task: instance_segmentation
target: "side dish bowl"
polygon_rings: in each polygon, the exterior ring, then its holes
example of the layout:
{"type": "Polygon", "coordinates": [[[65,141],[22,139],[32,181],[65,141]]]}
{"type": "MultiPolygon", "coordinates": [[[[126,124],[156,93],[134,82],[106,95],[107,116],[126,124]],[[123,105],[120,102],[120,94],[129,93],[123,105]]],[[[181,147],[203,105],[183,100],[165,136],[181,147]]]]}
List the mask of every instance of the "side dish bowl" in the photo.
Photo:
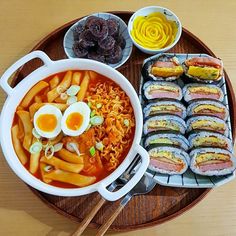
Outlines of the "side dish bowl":
{"type": "Polygon", "coordinates": [[[143,124],[142,119],[142,112],[140,103],[137,95],[134,89],[128,80],[120,73],[114,69],[102,63],[86,59],[65,59],[56,61],[52,61],[43,51],[33,51],[16,62],[3,74],[0,81],[0,85],[8,95],[2,110],[0,120],[0,130],[3,130],[0,134],[0,141],[4,155],[9,165],[16,175],[29,185],[36,189],[49,194],[61,196],[79,196],[98,191],[105,199],[113,201],[119,199],[133,188],[141,178],[147,169],[149,162],[149,157],[147,152],[139,145],[142,133],[142,128],[143,124]],[[128,96],[133,107],[135,119],[135,132],[131,147],[127,155],[117,169],[107,177],[96,183],[86,187],[69,189],[52,186],[41,181],[29,173],[26,168],[22,165],[17,156],[13,147],[12,142],[11,128],[16,108],[25,95],[33,85],[47,77],[56,73],[65,71],[68,70],[92,70],[105,76],[108,77],[120,86],[128,96]],[[132,179],[122,188],[115,192],[111,192],[107,190],[107,186],[117,179],[122,174],[132,161],[137,153],[142,157],[142,163],[132,179]],[[34,58],[38,58],[42,60],[44,65],[34,71],[26,77],[18,84],[13,89],[8,83],[10,76],[23,65],[34,58]]]}
{"type": "Polygon", "coordinates": [[[165,52],[169,50],[175,46],[179,40],[181,36],[182,30],[182,25],[178,17],[170,10],[166,8],[158,6],[147,6],[149,7],[142,8],[135,12],[131,17],[128,23],[128,31],[129,35],[133,42],[135,46],[143,52],[149,54],[156,54],[165,52]],[[134,26],[133,26],[135,18],[139,16],[143,16],[147,17],[150,13],[151,15],[153,13],[162,13],[167,19],[168,20],[175,22],[177,27],[177,33],[176,33],[174,41],[169,45],[163,48],[157,49],[151,49],[143,46],[136,42],[131,33],[132,30],[134,26]]]}
{"type": "Polygon", "coordinates": [[[106,20],[109,19],[114,19],[119,23],[120,29],[119,28],[120,35],[122,35],[125,40],[125,47],[122,52],[123,55],[121,60],[117,63],[113,64],[107,64],[113,68],[117,68],[124,64],[129,58],[131,54],[133,46],[132,41],[129,36],[126,23],[119,17],[115,15],[108,13],[95,13],[93,14],[85,17],[81,19],[71,26],[64,36],[63,44],[64,50],[68,58],[77,58],[75,54],[74,53],[72,48],[75,41],[73,35],[73,31],[78,25],[82,25],[85,24],[87,18],[91,16],[94,16],[102,18],[106,20]]]}

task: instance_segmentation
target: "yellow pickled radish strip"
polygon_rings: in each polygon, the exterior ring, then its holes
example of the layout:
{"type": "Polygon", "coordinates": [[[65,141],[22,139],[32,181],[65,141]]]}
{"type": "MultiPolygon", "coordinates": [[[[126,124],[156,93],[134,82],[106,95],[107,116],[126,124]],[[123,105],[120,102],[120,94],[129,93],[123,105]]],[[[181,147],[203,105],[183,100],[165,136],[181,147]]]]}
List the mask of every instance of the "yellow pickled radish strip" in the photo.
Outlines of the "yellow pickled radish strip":
{"type": "Polygon", "coordinates": [[[155,12],[157,13],[152,13],[147,16],[137,16],[134,21],[133,24],[133,29],[131,30],[131,34],[133,38],[137,43],[146,48],[153,49],[160,49],[168,46],[173,43],[174,40],[176,36],[178,28],[176,22],[167,19],[165,15],[159,12],[155,12]]]}

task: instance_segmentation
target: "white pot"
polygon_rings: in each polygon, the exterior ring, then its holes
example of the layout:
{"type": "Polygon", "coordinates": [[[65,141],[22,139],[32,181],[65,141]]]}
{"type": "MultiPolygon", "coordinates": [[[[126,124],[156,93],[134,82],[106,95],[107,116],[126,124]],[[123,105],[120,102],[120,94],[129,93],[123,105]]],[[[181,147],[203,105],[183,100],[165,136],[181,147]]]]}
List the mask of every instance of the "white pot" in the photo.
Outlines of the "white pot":
{"type": "Polygon", "coordinates": [[[120,73],[114,69],[102,63],[86,59],[68,59],[53,61],[42,51],[33,51],[22,58],[12,65],[2,76],[0,82],[1,87],[4,89],[8,96],[5,102],[1,113],[0,122],[0,141],[4,155],[9,165],[16,174],[20,178],[29,185],[40,191],[53,195],[64,196],[79,196],[98,191],[105,199],[114,201],[120,198],[130,191],[139,181],[147,169],[149,162],[149,157],[147,152],[139,145],[142,133],[143,121],[141,106],[137,95],[134,89],[128,80],[120,73]],[[11,128],[16,108],[22,99],[32,86],[41,80],[53,74],[67,70],[93,70],[109,78],[117,83],[126,93],[129,97],[134,110],[135,120],[135,133],[131,148],[124,160],[114,172],[102,180],[92,185],[86,187],[70,189],[52,186],[43,182],[32,175],[30,173],[20,162],[13,148],[11,134],[11,128]],[[142,161],[141,165],[132,179],[120,189],[114,193],[107,190],[107,186],[117,179],[126,169],[137,154],[140,154],[142,161]],[[44,65],[34,71],[22,80],[17,86],[13,88],[8,84],[8,80],[15,71],[27,62],[35,58],[39,58],[43,61],[44,65]]]}

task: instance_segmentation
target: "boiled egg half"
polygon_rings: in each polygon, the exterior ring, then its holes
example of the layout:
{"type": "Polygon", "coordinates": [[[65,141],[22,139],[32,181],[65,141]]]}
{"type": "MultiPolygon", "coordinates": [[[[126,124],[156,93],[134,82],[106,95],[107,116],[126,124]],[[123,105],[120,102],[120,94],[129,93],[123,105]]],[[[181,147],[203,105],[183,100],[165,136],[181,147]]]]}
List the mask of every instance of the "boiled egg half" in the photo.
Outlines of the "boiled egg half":
{"type": "Polygon", "coordinates": [[[69,136],[77,136],[83,133],[87,128],[89,124],[90,118],[90,113],[91,111],[89,107],[86,103],[82,102],[78,102],[74,103],[67,108],[64,113],[61,122],[61,126],[63,133],[69,136]]]}
{"type": "Polygon", "coordinates": [[[61,131],[61,124],[62,114],[60,110],[56,107],[52,105],[44,105],[35,113],[34,118],[34,126],[39,135],[46,138],[55,138],[61,131]]]}

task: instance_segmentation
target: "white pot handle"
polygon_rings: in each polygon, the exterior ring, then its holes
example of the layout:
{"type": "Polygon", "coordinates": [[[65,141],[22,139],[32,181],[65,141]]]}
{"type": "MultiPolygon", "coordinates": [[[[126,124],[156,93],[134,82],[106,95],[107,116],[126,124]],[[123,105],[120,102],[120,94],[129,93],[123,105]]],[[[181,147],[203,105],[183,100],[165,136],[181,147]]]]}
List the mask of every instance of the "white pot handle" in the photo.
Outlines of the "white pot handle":
{"type": "Polygon", "coordinates": [[[37,50],[39,51],[34,51],[26,55],[17,61],[5,71],[0,80],[0,85],[3,89],[8,95],[11,95],[14,90],[15,89],[11,87],[8,82],[9,79],[14,72],[26,63],[33,59],[37,58],[41,59],[46,66],[50,65],[52,62],[52,61],[44,52],[37,50]]]}
{"type": "Polygon", "coordinates": [[[137,144],[134,149],[134,155],[138,154],[136,153],[140,154],[142,163],[141,164],[139,168],[133,177],[121,188],[118,191],[112,192],[109,191],[104,184],[102,184],[98,187],[98,191],[101,195],[104,198],[109,201],[115,201],[119,199],[129,192],[133,187],[137,184],[144,174],[149,164],[149,156],[146,150],[141,146],[137,144]]]}

